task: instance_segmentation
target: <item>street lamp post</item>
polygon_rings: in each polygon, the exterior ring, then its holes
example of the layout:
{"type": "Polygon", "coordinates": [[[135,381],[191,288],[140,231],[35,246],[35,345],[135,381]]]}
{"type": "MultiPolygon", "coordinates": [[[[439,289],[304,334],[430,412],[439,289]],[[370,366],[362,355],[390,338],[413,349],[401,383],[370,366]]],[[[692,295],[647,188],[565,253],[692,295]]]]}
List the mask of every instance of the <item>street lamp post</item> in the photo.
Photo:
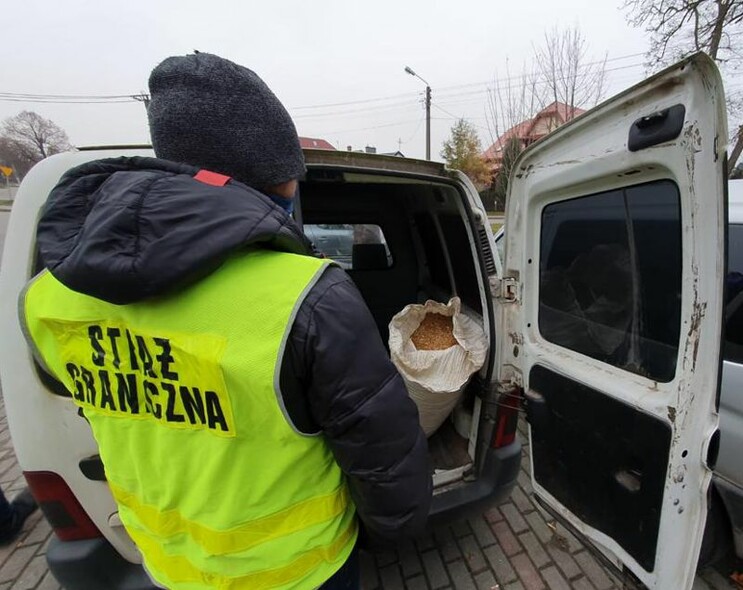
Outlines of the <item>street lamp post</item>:
{"type": "Polygon", "coordinates": [[[430,125],[431,117],[430,119],[431,101],[431,88],[427,81],[421,77],[408,66],[406,66],[404,71],[409,74],[423,81],[426,85],[425,97],[426,117],[426,159],[431,160],[430,151],[430,125]]]}

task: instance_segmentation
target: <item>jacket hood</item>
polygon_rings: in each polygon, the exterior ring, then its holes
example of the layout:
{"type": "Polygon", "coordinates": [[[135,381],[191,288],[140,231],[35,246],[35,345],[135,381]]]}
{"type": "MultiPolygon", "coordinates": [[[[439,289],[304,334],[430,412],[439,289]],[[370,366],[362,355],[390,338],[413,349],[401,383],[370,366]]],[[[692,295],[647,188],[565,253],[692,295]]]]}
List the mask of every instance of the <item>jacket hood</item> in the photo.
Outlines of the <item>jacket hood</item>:
{"type": "Polygon", "coordinates": [[[132,303],[187,286],[213,272],[234,252],[247,247],[259,247],[311,256],[312,246],[297,224],[265,195],[233,179],[223,186],[213,186],[194,179],[199,168],[154,158],[122,157],[90,162],[69,170],[50,194],[37,229],[37,241],[42,264],[61,282],[73,290],[116,304],[132,303]]]}

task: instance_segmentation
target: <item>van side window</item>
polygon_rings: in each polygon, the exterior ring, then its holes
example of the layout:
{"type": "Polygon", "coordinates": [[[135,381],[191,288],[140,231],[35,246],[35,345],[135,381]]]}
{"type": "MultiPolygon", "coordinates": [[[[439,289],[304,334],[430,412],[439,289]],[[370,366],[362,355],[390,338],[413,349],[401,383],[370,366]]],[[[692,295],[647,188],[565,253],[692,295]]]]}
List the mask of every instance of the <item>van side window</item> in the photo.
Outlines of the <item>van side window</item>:
{"type": "Polygon", "coordinates": [[[304,224],[304,231],[306,235],[314,244],[319,251],[336,262],[346,270],[379,270],[390,268],[393,264],[393,258],[383,231],[379,225],[373,224],[304,224]]]}
{"type": "Polygon", "coordinates": [[[417,214],[415,220],[425,257],[425,263],[432,283],[446,293],[451,293],[453,288],[448,272],[446,262],[447,259],[432,216],[428,214],[417,214]]]}
{"type": "Polygon", "coordinates": [[[482,305],[479,281],[475,266],[476,260],[466,229],[462,216],[449,214],[439,214],[439,220],[444,237],[446,241],[446,246],[451,257],[454,278],[458,295],[464,304],[478,313],[482,314],[482,305]]]}
{"type": "Polygon", "coordinates": [[[743,363],[743,225],[730,224],[728,228],[728,269],[726,277],[725,335],[724,348],[724,359],[732,362],[743,363]]]}
{"type": "Polygon", "coordinates": [[[585,196],[548,205],[543,209],[540,245],[539,329],[543,337],[549,341],[622,369],[662,382],[670,382],[675,375],[680,333],[681,287],[681,230],[679,190],[672,181],[663,180],[585,196]]]}
{"type": "Polygon", "coordinates": [[[432,283],[446,293],[458,295],[468,308],[478,313],[482,313],[482,304],[477,273],[475,266],[476,261],[464,222],[459,215],[441,213],[436,215],[436,220],[430,215],[416,215],[415,220],[425,257],[425,261],[432,283]],[[451,261],[452,276],[450,276],[447,266],[447,259],[451,261]],[[436,221],[441,231],[441,237],[436,226],[436,221]],[[446,246],[445,252],[442,237],[446,246]]]}

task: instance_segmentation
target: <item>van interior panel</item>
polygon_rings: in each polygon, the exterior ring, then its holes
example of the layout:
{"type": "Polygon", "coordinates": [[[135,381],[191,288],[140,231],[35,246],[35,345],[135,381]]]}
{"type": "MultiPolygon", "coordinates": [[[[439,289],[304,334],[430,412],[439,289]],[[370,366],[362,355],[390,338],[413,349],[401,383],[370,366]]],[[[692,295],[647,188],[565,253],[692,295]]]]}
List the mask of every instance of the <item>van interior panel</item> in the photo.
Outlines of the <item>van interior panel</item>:
{"type": "Polygon", "coordinates": [[[531,428],[534,477],[541,486],[585,523],[613,538],[649,572],[654,568],[662,502],[671,440],[671,429],[668,424],[620,401],[567,378],[543,366],[536,365],[530,370],[529,389],[539,395],[537,403],[530,402],[527,414],[531,428]]]}

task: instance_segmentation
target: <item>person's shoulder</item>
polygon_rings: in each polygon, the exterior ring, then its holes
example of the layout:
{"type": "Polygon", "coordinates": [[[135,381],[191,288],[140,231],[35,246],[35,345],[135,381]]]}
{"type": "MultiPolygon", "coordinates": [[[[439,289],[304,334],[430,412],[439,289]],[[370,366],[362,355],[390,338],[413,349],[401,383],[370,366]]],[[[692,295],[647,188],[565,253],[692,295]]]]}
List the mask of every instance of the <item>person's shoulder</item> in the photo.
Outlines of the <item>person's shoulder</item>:
{"type": "Polygon", "coordinates": [[[353,300],[359,299],[358,295],[358,291],[351,277],[340,267],[332,263],[326,268],[308,293],[304,304],[312,306],[322,300],[334,299],[353,300]]]}
{"type": "Polygon", "coordinates": [[[311,332],[332,332],[334,328],[341,324],[364,319],[368,313],[365,302],[352,279],[344,270],[336,265],[329,265],[307,293],[300,306],[295,319],[294,334],[299,337],[304,338],[311,332]]]}

